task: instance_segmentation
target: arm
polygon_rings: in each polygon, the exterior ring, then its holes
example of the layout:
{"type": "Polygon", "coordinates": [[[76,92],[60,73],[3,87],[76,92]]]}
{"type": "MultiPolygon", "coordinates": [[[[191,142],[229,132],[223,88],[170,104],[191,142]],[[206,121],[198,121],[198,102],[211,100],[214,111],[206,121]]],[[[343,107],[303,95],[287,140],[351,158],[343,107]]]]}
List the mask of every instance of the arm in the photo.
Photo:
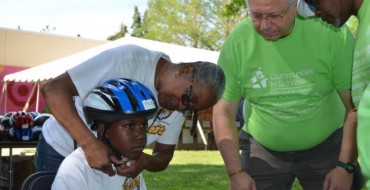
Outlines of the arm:
{"type": "Polygon", "coordinates": [[[135,177],[143,171],[144,169],[153,172],[157,172],[165,170],[168,166],[173,157],[174,152],[175,148],[175,145],[168,145],[157,142],[156,141],[153,151],[152,155],[146,154],[147,153],[142,153],[140,157],[137,160],[133,161],[131,166],[130,167],[126,167],[122,165],[116,168],[119,175],[131,177],[135,177]]]}
{"type": "Polygon", "coordinates": [[[220,151],[224,161],[228,173],[230,177],[230,183],[231,189],[256,189],[255,183],[251,177],[246,173],[242,172],[242,166],[238,143],[237,130],[235,125],[235,121],[238,104],[240,102],[229,102],[225,100],[221,99],[214,107],[213,112],[213,129],[217,146],[220,151]]]}
{"type": "MultiPolygon", "coordinates": [[[[357,158],[358,156],[356,140],[357,119],[357,115],[356,111],[351,108],[353,108],[351,100],[350,91],[339,92],[342,100],[346,108],[346,113],[348,113],[343,127],[343,134],[341,148],[338,160],[345,163],[352,162],[357,162],[357,158]]],[[[352,184],[353,174],[350,174],[342,168],[337,166],[332,170],[329,173],[326,177],[324,184],[324,189],[344,187],[350,189],[352,184]]]]}
{"type": "Polygon", "coordinates": [[[100,141],[96,139],[86,126],[82,120],[79,116],[76,109],[73,104],[72,97],[78,95],[78,93],[71,79],[67,73],[64,73],[56,78],[51,80],[43,86],[42,91],[44,97],[53,115],[58,121],[69,133],[76,141],[80,145],[84,151],[90,167],[99,169],[111,175],[116,174],[111,165],[111,159],[114,159],[110,152],[109,148],[100,141]]]}
{"type": "Polygon", "coordinates": [[[356,162],[358,157],[357,146],[356,142],[357,120],[357,114],[356,110],[353,109],[353,105],[351,99],[351,93],[348,89],[348,91],[340,92],[340,95],[344,104],[346,108],[347,117],[343,128],[343,135],[341,149],[340,153],[339,160],[343,162],[356,162]]]}
{"type": "Polygon", "coordinates": [[[167,168],[171,160],[172,160],[175,148],[175,145],[168,145],[156,142],[153,151],[153,153],[148,163],[145,168],[145,169],[149,171],[154,172],[162,171],[167,168]]]}

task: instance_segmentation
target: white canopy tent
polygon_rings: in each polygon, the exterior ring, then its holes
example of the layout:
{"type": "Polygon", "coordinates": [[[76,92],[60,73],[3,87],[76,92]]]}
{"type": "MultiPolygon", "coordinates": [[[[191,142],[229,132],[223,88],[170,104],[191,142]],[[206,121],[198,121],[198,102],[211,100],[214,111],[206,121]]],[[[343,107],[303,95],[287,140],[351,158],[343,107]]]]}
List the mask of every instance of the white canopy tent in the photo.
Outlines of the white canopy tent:
{"type": "MultiPolygon", "coordinates": [[[[31,92],[23,109],[23,111],[27,111],[31,98],[36,91],[36,111],[38,111],[40,87],[40,82],[49,80],[63,73],[67,70],[83,62],[105,50],[126,44],[133,44],[141,46],[151,50],[164,52],[170,57],[172,62],[177,63],[181,62],[206,61],[216,63],[219,55],[219,52],[177,45],[145,39],[130,37],[124,37],[124,38],[103,44],[93,48],[68,56],[34,67],[15,73],[6,75],[3,80],[4,84],[3,85],[2,94],[0,100],[0,104],[4,100],[4,109],[6,113],[7,99],[6,95],[7,87],[7,83],[11,81],[18,82],[31,82],[35,84],[31,92]]],[[[198,127],[201,131],[202,138],[205,144],[208,144],[205,140],[203,132],[198,121],[198,127]]]]}
{"type": "Polygon", "coordinates": [[[35,82],[48,80],[53,78],[63,73],[68,69],[73,67],[81,63],[107,49],[108,49],[126,44],[135,44],[146,48],[151,50],[160,51],[165,53],[170,56],[171,60],[175,63],[180,62],[203,61],[207,61],[211,62],[216,63],[218,58],[219,52],[183,46],[139,38],[129,37],[125,37],[116,41],[108,42],[99,46],[56,60],[34,67],[16,73],[10,74],[5,76],[3,81],[6,82],[10,81],[23,82],[35,82]]]}
{"type": "Polygon", "coordinates": [[[38,109],[40,82],[51,79],[63,73],[67,70],[83,62],[105,50],[126,44],[135,44],[151,50],[160,51],[165,53],[170,56],[172,62],[176,63],[180,62],[207,61],[216,63],[218,58],[219,52],[183,46],[161,42],[132,37],[124,37],[124,38],[103,44],[93,48],[68,56],[31,68],[4,76],[3,83],[4,81],[0,102],[2,102],[5,97],[4,106],[6,111],[6,103],[7,99],[6,95],[7,87],[7,82],[11,81],[20,82],[31,82],[35,83],[28,100],[24,108],[25,112],[28,108],[28,105],[31,98],[35,91],[37,93],[36,104],[36,109],[38,109]]]}

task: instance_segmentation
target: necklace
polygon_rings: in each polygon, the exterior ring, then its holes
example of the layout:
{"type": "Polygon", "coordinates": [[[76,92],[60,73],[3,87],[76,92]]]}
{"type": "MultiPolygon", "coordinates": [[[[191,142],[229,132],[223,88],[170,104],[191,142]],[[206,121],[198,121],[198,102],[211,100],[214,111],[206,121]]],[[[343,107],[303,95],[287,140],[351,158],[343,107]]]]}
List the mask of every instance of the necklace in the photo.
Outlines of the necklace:
{"type": "Polygon", "coordinates": [[[156,116],[151,124],[148,128],[148,130],[152,127],[155,122],[159,117],[164,108],[162,108],[157,112],[156,116]]]}
{"type": "Polygon", "coordinates": [[[155,85],[156,90],[158,90],[158,84],[160,76],[164,73],[165,70],[168,65],[167,61],[165,61],[164,64],[165,64],[158,75],[156,80],[155,85]]]}

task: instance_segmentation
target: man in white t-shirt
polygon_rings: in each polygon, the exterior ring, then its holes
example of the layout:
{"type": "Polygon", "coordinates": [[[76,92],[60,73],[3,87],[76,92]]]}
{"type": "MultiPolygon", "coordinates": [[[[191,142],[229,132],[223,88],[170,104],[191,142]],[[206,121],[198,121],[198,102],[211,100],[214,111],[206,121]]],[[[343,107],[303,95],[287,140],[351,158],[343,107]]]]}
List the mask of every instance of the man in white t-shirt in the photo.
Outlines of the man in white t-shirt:
{"type": "Polygon", "coordinates": [[[202,110],[212,106],[217,102],[223,93],[225,82],[224,73],[218,65],[207,62],[182,63],[176,64],[170,62],[170,58],[162,52],[151,51],[135,45],[125,45],[105,51],[94,57],[80,64],[48,82],[42,90],[45,99],[54,117],[46,121],[43,127],[42,134],[36,153],[37,171],[48,170],[56,171],[63,159],[67,156],[76,148],[75,144],[81,147],[85,153],[89,166],[100,170],[110,175],[119,174],[135,178],[143,169],[153,172],[165,170],[173,156],[174,150],[186,115],[191,115],[192,111],[202,110]],[[128,78],[136,80],[148,87],[154,94],[161,108],[154,118],[149,119],[149,127],[147,131],[147,145],[153,144],[153,154],[141,154],[132,166],[127,168],[118,167],[115,171],[110,163],[120,164],[124,162],[115,158],[108,147],[94,137],[86,126],[83,115],[81,103],[92,89],[101,82],[113,78],[128,78]]]}

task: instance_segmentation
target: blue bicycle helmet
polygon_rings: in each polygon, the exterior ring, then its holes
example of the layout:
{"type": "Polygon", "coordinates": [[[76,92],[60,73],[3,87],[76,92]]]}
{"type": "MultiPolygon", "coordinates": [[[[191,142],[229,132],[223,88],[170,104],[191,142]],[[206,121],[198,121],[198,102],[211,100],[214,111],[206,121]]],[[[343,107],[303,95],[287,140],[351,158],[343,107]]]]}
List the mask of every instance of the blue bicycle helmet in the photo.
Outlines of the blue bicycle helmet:
{"type": "Polygon", "coordinates": [[[45,121],[50,118],[51,114],[47,113],[39,113],[34,119],[34,127],[32,129],[34,133],[34,139],[38,140],[42,131],[42,128],[45,121]]]}
{"type": "Polygon", "coordinates": [[[16,140],[15,137],[11,136],[9,133],[10,129],[12,128],[10,123],[10,119],[12,115],[16,113],[15,111],[14,111],[6,113],[1,119],[0,122],[0,140],[16,140]]]}
{"type": "Polygon", "coordinates": [[[83,103],[83,109],[86,120],[89,125],[95,121],[99,121],[103,122],[108,123],[116,121],[123,119],[127,119],[137,117],[148,117],[155,113],[158,108],[156,100],[154,96],[150,90],[145,86],[139,82],[134,80],[122,78],[112,79],[104,82],[100,85],[93,89],[87,96],[83,103]]]}
{"type": "Polygon", "coordinates": [[[1,117],[0,123],[5,129],[9,129],[11,128],[10,121],[11,116],[17,112],[13,111],[11,112],[6,113],[2,118],[1,117]]]}
{"type": "Polygon", "coordinates": [[[34,119],[32,115],[28,112],[24,111],[18,111],[14,113],[13,113],[11,117],[10,118],[10,123],[11,129],[9,130],[9,134],[14,137],[18,140],[28,141],[33,140],[34,136],[33,130],[34,124],[34,119]]]}

